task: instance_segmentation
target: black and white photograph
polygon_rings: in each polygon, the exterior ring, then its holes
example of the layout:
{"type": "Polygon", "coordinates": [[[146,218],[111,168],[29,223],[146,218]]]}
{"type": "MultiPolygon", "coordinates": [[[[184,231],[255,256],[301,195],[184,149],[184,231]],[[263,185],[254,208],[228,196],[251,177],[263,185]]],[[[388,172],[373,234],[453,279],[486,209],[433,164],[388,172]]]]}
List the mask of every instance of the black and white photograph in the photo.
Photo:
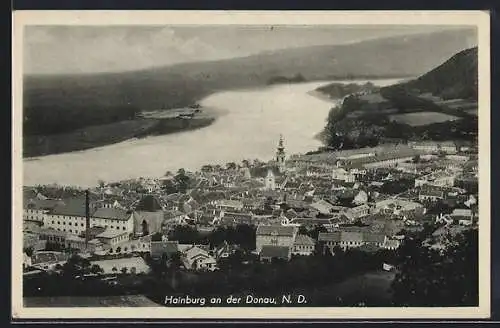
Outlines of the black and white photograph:
{"type": "Polygon", "coordinates": [[[399,318],[487,318],[490,310],[489,77],[489,15],[481,11],[443,12],[187,12],[181,11],[133,12],[16,12],[13,17],[13,115],[12,316],[19,318],[399,318]]]}

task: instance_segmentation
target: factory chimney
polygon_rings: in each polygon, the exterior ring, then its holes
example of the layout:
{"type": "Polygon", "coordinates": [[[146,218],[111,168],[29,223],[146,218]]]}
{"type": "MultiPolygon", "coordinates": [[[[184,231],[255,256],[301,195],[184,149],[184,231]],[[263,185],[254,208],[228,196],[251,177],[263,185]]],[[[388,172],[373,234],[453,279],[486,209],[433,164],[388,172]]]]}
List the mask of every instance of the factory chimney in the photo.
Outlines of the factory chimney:
{"type": "Polygon", "coordinates": [[[88,188],[85,192],[85,214],[86,218],[85,235],[85,247],[88,248],[89,235],[90,223],[90,213],[89,196],[89,192],[88,188]]]}

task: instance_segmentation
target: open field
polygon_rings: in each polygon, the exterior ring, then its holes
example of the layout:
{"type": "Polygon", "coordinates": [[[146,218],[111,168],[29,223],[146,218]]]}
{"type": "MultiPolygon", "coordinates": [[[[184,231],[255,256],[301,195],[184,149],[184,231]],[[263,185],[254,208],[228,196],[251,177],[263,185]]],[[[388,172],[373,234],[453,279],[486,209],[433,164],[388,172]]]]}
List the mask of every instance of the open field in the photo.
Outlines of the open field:
{"type": "Polygon", "coordinates": [[[451,100],[447,100],[437,101],[436,104],[438,105],[442,105],[450,108],[457,109],[461,109],[465,110],[468,109],[477,108],[478,104],[477,101],[464,99],[449,99],[451,100]]]}
{"type": "Polygon", "coordinates": [[[406,124],[413,126],[421,126],[435,123],[439,123],[449,121],[453,121],[458,119],[458,117],[445,114],[437,112],[417,112],[415,113],[397,114],[389,116],[390,120],[397,121],[395,122],[406,124]]]}

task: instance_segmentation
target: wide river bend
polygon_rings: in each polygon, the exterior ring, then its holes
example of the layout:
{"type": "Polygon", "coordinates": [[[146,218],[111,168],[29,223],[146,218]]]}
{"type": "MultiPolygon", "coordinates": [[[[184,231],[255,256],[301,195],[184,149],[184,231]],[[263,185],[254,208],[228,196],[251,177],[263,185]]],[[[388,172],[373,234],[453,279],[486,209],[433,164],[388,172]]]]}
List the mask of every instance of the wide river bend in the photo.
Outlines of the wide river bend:
{"type": "MultiPolygon", "coordinates": [[[[330,101],[311,96],[308,92],[329,82],[306,82],[308,83],[278,85],[246,90],[236,90],[214,93],[199,102],[203,106],[220,109],[223,114],[210,126],[196,130],[132,140],[82,151],[38,157],[23,160],[23,185],[52,184],[73,185],[83,187],[94,187],[100,179],[109,182],[139,177],[160,177],[167,171],[176,171],[180,168],[195,170],[206,164],[224,164],[228,162],[240,162],[244,159],[255,159],[268,160],[273,157],[280,134],[284,136],[287,153],[302,153],[316,149],[321,143],[313,137],[323,129],[328,112],[332,105],[330,101]]],[[[395,83],[399,80],[371,80],[374,84],[383,86],[395,83]]],[[[330,81],[347,83],[352,81],[330,81]]],[[[355,81],[363,84],[367,81],[355,81]]]]}

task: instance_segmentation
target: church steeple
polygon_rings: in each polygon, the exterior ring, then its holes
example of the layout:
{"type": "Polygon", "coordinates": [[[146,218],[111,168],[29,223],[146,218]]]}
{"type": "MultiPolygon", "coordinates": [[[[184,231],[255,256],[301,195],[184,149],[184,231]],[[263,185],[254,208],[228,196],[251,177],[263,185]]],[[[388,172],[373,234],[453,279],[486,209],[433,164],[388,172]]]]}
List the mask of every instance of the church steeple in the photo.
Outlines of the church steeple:
{"type": "Polygon", "coordinates": [[[276,155],[276,161],[278,165],[280,172],[284,172],[285,170],[285,152],[283,136],[281,134],[280,137],[278,144],[276,155]]]}
{"type": "Polygon", "coordinates": [[[275,190],[275,177],[273,172],[272,169],[268,169],[268,172],[265,181],[265,188],[268,190],[275,190]]]}

